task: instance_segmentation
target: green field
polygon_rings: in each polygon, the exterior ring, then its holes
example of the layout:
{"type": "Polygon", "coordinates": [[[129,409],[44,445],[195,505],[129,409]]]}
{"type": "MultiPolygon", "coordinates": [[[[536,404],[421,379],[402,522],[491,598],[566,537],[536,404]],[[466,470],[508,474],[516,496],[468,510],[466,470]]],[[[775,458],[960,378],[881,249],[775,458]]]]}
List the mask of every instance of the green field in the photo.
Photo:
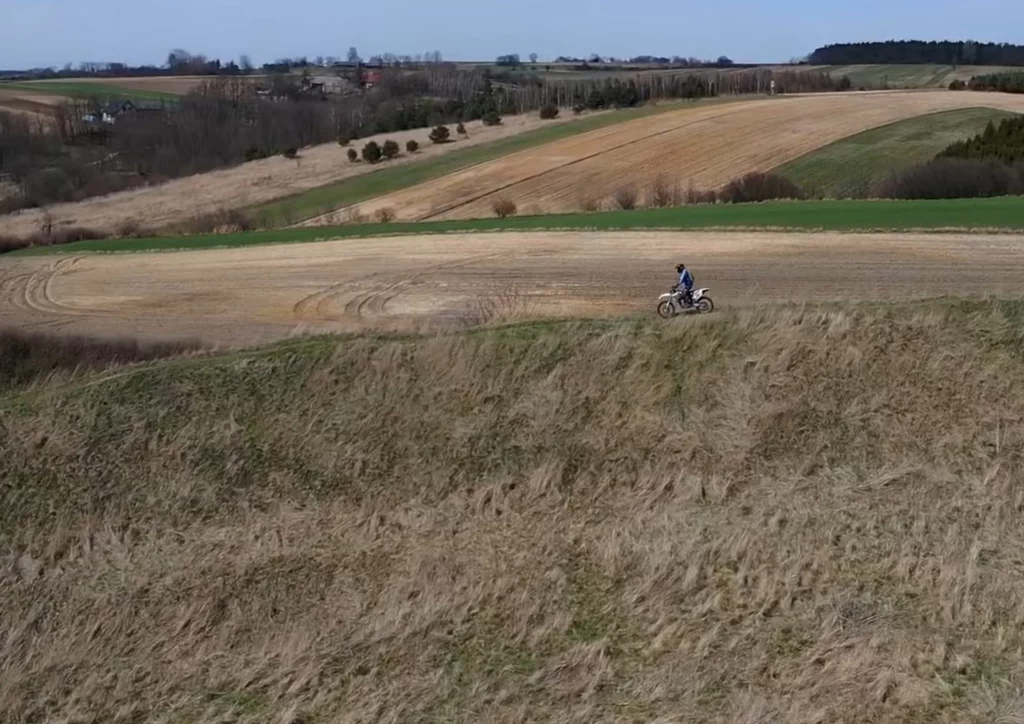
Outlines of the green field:
{"type": "Polygon", "coordinates": [[[805,155],[776,169],[815,196],[838,199],[863,197],[869,194],[872,187],[895,171],[929,160],[950,144],[982,132],[989,121],[997,123],[1016,114],[988,108],[973,108],[938,113],[912,118],[867,131],[836,142],[805,155]]]}
{"type": "MultiPolygon", "coordinates": [[[[387,168],[336,183],[316,188],[298,195],[256,206],[250,210],[263,226],[289,225],[379,196],[401,190],[466,168],[540,145],[636,119],[667,112],[676,111],[695,104],[682,102],[642,107],[605,113],[523,133],[519,135],[468,149],[454,151],[439,157],[397,167],[387,168]]],[[[700,101],[699,104],[734,102],[733,98],[700,101]]]]}
{"type": "Polygon", "coordinates": [[[29,82],[4,83],[0,88],[7,88],[18,91],[27,91],[67,96],[73,98],[111,97],[144,100],[175,101],[179,100],[181,96],[171,93],[139,89],[128,86],[119,86],[115,82],[108,83],[63,81],[29,82]]]}
{"type": "Polygon", "coordinates": [[[545,231],[690,230],[724,228],[808,231],[879,231],[965,229],[1024,230],[1024,196],[985,199],[962,199],[931,201],[890,201],[868,200],[785,202],[732,205],[702,205],[677,208],[436,222],[351,225],[336,227],[312,227],[220,235],[174,236],[139,239],[113,239],[78,242],[62,246],[36,247],[19,251],[12,255],[31,255],[91,252],[117,252],[234,247],[276,243],[296,243],[387,235],[405,235],[511,231],[545,231]]]}

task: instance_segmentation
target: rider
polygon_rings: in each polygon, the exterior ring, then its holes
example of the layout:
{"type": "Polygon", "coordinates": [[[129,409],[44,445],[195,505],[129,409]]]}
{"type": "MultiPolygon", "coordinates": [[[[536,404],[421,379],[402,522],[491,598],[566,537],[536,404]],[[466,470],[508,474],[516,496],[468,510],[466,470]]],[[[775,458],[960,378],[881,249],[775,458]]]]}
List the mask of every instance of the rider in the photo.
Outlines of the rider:
{"type": "Polygon", "coordinates": [[[685,264],[680,263],[676,268],[676,272],[680,274],[677,289],[683,302],[689,306],[693,305],[692,291],[694,284],[694,279],[692,274],[686,268],[685,264]]]}

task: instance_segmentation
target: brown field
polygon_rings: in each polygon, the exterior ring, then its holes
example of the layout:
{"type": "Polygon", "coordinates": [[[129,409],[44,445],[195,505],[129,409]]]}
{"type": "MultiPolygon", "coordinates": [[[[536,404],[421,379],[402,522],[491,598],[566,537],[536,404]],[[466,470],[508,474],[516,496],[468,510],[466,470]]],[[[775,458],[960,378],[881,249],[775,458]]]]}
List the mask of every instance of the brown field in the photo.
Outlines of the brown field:
{"type": "Polygon", "coordinates": [[[679,259],[692,264],[699,285],[708,286],[720,308],[772,301],[884,300],[939,295],[1018,295],[1024,272],[1024,236],[996,236],[887,234],[657,233],[600,233],[472,234],[444,237],[387,238],[188,252],[0,259],[0,326],[101,335],[129,335],[145,338],[194,338],[225,346],[257,343],[305,332],[358,330],[367,328],[408,329],[448,326],[480,314],[480,303],[498,302],[497,316],[607,316],[653,312],[658,296],[674,283],[673,267],[679,259]]]}
{"type": "MultiPolygon", "coordinates": [[[[73,225],[111,231],[126,220],[134,220],[148,228],[160,228],[204,214],[263,203],[375,171],[385,166],[349,162],[346,156],[348,150],[334,142],[301,150],[298,160],[289,160],[279,156],[176,180],[157,186],[137,189],[75,203],[57,204],[49,209],[59,225],[73,225]]],[[[480,144],[513,136],[545,124],[574,122],[572,117],[542,122],[535,114],[530,116],[508,116],[500,126],[488,127],[479,122],[466,123],[469,138],[458,138],[452,143],[437,145],[428,142],[429,129],[419,129],[368,137],[350,144],[358,151],[368,140],[395,140],[403,148],[401,156],[385,165],[389,167],[430,158],[480,144]],[[420,151],[411,156],[404,151],[406,140],[418,140],[420,151]]],[[[0,231],[14,235],[25,236],[38,231],[44,213],[36,209],[0,218],[0,231]]]]}
{"type": "Polygon", "coordinates": [[[768,170],[836,140],[895,121],[924,114],[963,107],[988,107],[1024,112],[1024,97],[1005,94],[928,91],[831,94],[819,94],[690,109],[638,120],[537,147],[366,202],[358,207],[359,213],[370,214],[380,207],[393,207],[400,220],[461,219],[493,216],[492,205],[497,198],[515,201],[520,214],[552,213],[579,210],[584,201],[598,201],[609,207],[614,191],[629,185],[643,188],[660,175],[684,187],[715,188],[749,171],[768,170]]]}
{"type": "MultiPolygon", "coordinates": [[[[189,92],[205,81],[214,79],[214,76],[174,76],[172,77],[109,77],[58,79],[52,82],[64,83],[71,82],[78,84],[94,83],[111,86],[115,86],[143,91],[151,91],[183,95],[189,92]]],[[[38,80],[32,82],[43,84],[51,81],[45,80],[38,80]]]]}
{"type": "Polygon", "coordinates": [[[14,90],[0,86],[0,111],[31,115],[48,121],[52,118],[53,108],[67,101],[68,97],[57,95],[51,95],[35,92],[14,90]]]}

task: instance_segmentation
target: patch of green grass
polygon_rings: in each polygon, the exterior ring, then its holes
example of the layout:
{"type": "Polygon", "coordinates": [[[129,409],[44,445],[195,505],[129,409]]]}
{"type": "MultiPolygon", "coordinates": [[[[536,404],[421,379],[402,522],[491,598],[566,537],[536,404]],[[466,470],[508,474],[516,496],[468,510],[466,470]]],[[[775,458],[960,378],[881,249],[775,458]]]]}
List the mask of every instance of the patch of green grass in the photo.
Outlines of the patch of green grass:
{"type": "Polygon", "coordinates": [[[176,101],[181,97],[172,93],[140,89],[135,87],[118,85],[114,82],[108,83],[73,81],[47,81],[45,82],[19,82],[7,84],[3,86],[14,90],[35,92],[66,96],[74,98],[112,97],[145,100],[176,101]]]}
{"type": "Polygon", "coordinates": [[[10,254],[16,256],[93,252],[126,252],[236,247],[276,243],[295,243],[370,237],[471,232],[524,231],[554,231],[689,230],[727,228],[805,231],[879,231],[965,229],[1024,230],[1024,197],[1001,198],[912,201],[856,200],[836,201],[774,202],[756,204],[687,206],[679,208],[484,219],[415,223],[370,224],[333,227],[314,227],[219,235],[175,236],[140,239],[112,239],[80,242],[59,246],[29,248],[10,254]]]}
{"type": "Polygon", "coordinates": [[[873,129],[836,142],[807,154],[778,168],[778,172],[815,194],[829,198],[857,198],[866,195],[874,184],[886,178],[894,171],[931,159],[950,144],[981,132],[989,121],[997,123],[1016,114],[989,108],[969,108],[920,116],[873,129]]]}
{"type": "MultiPolygon", "coordinates": [[[[400,166],[385,168],[363,175],[313,189],[297,195],[256,206],[252,210],[258,218],[269,226],[288,225],[380,196],[407,188],[463,169],[537,146],[636,119],[689,107],[693,103],[679,102],[617,111],[578,119],[571,122],[544,127],[508,138],[449,153],[442,156],[400,166]]],[[[700,101],[702,105],[714,102],[732,102],[731,98],[700,101]]],[[[424,138],[424,145],[430,143],[424,138]]]]}

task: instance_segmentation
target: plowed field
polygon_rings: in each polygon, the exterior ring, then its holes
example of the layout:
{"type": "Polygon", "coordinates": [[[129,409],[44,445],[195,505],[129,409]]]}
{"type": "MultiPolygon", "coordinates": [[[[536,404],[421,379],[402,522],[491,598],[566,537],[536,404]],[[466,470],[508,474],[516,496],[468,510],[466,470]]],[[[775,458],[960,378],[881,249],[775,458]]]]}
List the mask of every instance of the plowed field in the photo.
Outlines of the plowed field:
{"type": "Polygon", "coordinates": [[[693,267],[699,285],[710,287],[719,308],[784,300],[893,299],[934,295],[1019,295],[1024,274],[1024,236],[999,235],[696,233],[517,233],[346,240],[320,243],[169,253],[0,258],[0,326],[72,333],[168,338],[193,337],[224,345],[259,343],[303,332],[356,330],[365,328],[404,329],[461,323],[484,301],[505,295],[519,300],[511,312],[542,316],[599,316],[654,312],[657,296],[674,284],[673,266],[682,259],[693,267]]]}
{"type": "Polygon", "coordinates": [[[361,213],[370,214],[382,207],[392,207],[400,220],[457,219],[493,216],[492,205],[497,198],[514,200],[521,215],[579,210],[585,200],[600,201],[608,208],[617,189],[633,185],[642,191],[659,175],[684,187],[715,188],[746,172],[770,169],[837,140],[898,120],[944,110],[969,107],[989,107],[1024,113],[1024,96],[992,93],[922,91],[807,95],[691,109],[634,121],[524,151],[367,202],[358,207],[361,213]]]}

